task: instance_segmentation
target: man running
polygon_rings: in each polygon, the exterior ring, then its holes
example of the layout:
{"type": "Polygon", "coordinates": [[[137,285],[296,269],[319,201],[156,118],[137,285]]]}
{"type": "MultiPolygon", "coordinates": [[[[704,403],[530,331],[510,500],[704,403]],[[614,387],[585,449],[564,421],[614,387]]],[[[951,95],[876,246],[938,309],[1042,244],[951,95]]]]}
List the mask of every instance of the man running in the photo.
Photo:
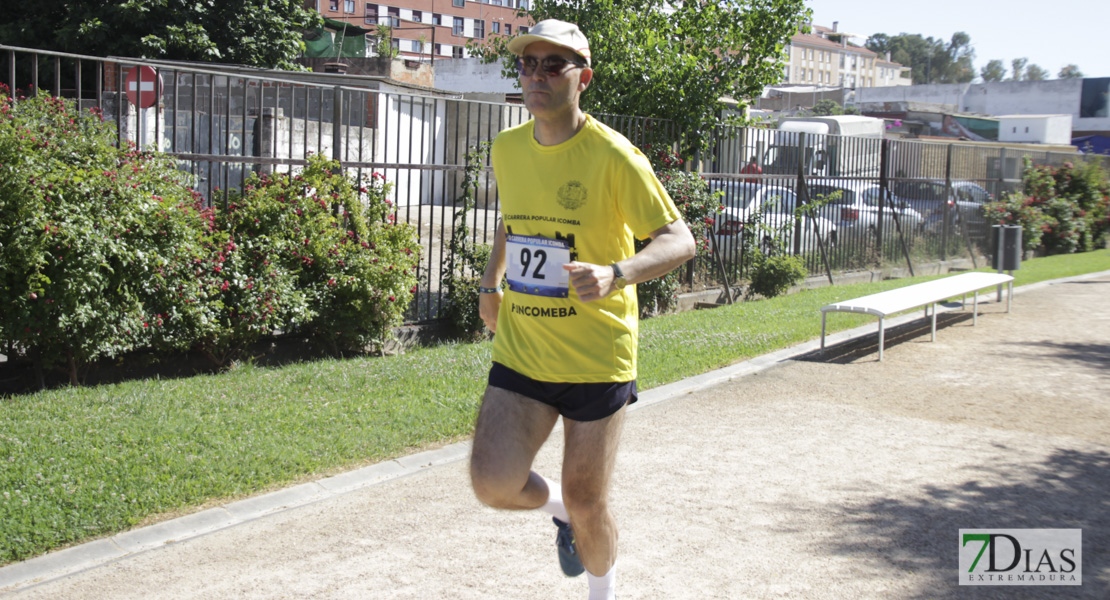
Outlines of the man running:
{"type": "Polygon", "coordinates": [[[636,401],[637,301],[634,284],[664,275],[694,257],[695,240],[644,156],[626,138],[581,111],[578,100],[593,78],[588,41],[576,25],[547,19],[508,44],[516,56],[524,103],[534,119],[497,135],[491,156],[502,205],[490,261],[481,281],[480,315],[495,335],[492,366],[476,425],[471,460],[472,483],[477,497],[491,507],[522,510],[541,509],[553,516],[560,566],[569,577],[587,572],[591,599],[614,598],[618,531],[608,506],[608,494],[626,405],[636,401]],[[564,423],[562,486],[532,471],[532,462],[561,415],[564,423]],[[638,254],[634,249],[634,237],[652,239],[638,254]]]}

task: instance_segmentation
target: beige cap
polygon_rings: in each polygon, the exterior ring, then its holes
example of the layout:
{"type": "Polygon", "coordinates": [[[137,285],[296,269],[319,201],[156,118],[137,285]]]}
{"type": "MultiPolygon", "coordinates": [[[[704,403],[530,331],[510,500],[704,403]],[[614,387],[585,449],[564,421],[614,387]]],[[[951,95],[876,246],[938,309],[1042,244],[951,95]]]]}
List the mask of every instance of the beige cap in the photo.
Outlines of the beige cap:
{"type": "Polygon", "coordinates": [[[583,57],[589,66],[591,59],[588,41],[577,25],[554,19],[548,19],[539,22],[527,33],[516,36],[508,43],[508,49],[516,55],[521,57],[528,45],[535,42],[544,41],[567,48],[583,57]]]}

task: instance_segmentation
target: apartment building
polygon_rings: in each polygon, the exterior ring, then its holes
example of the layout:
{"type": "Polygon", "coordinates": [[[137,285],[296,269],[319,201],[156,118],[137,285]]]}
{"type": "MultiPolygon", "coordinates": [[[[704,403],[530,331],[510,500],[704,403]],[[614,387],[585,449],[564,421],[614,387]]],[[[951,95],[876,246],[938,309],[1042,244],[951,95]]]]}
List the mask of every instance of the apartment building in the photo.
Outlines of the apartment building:
{"type": "Polygon", "coordinates": [[[891,61],[888,56],[880,56],[867,48],[850,43],[849,38],[864,36],[837,31],[838,23],[834,22],[832,28],[812,25],[812,32],[794,34],[788,47],[789,57],[784,74],[784,84],[807,85],[848,88],[881,87],[910,85],[909,68],[891,61]]]}
{"type": "Polygon", "coordinates": [[[375,2],[348,0],[307,0],[306,6],[316,9],[326,18],[356,24],[363,27],[370,25],[384,25],[392,27],[393,45],[402,57],[421,60],[468,57],[467,43],[472,40],[483,40],[492,35],[510,36],[527,31],[532,24],[529,18],[517,16],[517,9],[529,7],[529,0],[390,0],[375,2]]]}

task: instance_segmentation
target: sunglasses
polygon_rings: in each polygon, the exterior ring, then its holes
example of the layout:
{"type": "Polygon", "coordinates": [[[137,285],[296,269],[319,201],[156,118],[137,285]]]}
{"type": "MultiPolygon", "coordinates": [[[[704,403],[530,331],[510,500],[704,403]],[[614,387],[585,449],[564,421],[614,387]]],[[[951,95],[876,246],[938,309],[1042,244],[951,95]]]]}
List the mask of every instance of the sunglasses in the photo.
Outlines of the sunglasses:
{"type": "Polygon", "coordinates": [[[549,56],[541,60],[531,57],[518,58],[516,64],[517,70],[520,76],[524,77],[533,75],[538,65],[547,76],[554,77],[560,75],[569,63],[580,68],[587,66],[585,62],[573,60],[569,60],[559,56],[549,56]]]}

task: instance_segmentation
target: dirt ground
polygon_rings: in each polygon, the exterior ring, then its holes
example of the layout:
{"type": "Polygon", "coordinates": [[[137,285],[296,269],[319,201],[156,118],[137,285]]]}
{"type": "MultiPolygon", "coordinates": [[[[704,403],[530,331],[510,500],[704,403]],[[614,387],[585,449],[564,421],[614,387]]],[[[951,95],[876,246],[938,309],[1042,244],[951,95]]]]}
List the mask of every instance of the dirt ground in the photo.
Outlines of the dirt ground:
{"type": "MultiPolygon", "coordinates": [[[[621,530],[617,598],[831,599],[1108,598],[1110,587],[1110,272],[1020,291],[1008,315],[1003,304],[982,305],[978,325],[972,328],[970,311],[942,313],[935,343],[924,320],[888,329],[884,362],[877,361],[874,333],[819,351],[805,352],[770,369],[634,410],[627,421],[612,499],[621,530]],[[991,587],[958,585],[958,530],[962,528],[1081,528],[1083,585],[1078,587],[991,587]]],[[[480,505],[469,490],[465,459],[460,461],[140,554],[12,593],[15,598],[519,598],[586,598],[586,581],[561,576],[553,547],[554,529],[542,514],[498,512],[480,505]]],[[[536,468],[557,478],[561,441],[556,434],[541,452],[536,468]]]]}

